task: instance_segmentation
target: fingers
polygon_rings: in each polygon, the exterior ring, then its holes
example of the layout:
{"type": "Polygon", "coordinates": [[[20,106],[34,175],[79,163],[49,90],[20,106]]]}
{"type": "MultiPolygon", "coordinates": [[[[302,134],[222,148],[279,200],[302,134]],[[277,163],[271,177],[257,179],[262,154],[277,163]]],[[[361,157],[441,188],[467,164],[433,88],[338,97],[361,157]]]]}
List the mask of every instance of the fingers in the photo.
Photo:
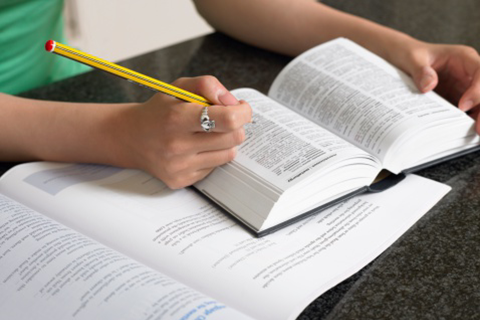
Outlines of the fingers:
{"type": "MultiPolygon", "coordinates": [[[[245,101],[239,102],[214,76],[204,76],[195,78],[181,78],[175,81],[173,84],[191,92],[201,95],[215,105],[208,107],[207,112],[210,121],[215,121],[215,128],[212,132],[229,132],[237,129],[241,127],[245,124],[251,122],[252,111],[249,105],[245,101]],[[229,108],[222,108],[227,105],[229,108]]],[[[184,107],[183,116],[185,126],[189,128],[194,132],[203,132],[200,120],[202,113],[203,107],[196,106],[194,103],[184,107]]]]}
{"type": "MultiPolygon", "coordinates": [[[[473,77],[469,87],[462,96],[459,102],[459,108],[464,111],[468,111],[480,105],[480,61],[479,62],[477,69],[473,77]]],[[[480,56],[479,59],[480,60],[480,56]]]]}
{"type": "Polygon", "coordinates": [[[180,189],[192,185],[206,177],[213,169],[212,167],[208,169],[204,169],[196,171],[189,172],[185,175],[178,175],[167,178],[161,180],[171,189],[180,189]]]}
{"type": "MultiPolygon", "coordinates": [[[[210,121],[215,121],[215,128],[208,133],[230,132],[238,129],[251,122],[252,116],[252,111],[250,105],[244,101],[242,102],[236,105],[226,107],[224,106],[215,105],[207,107],[207,114],[210,121]]],[[[176,130],[181,130],[193,133],[199,133],[204,131],[201,125],[201,118],[204,107],[195,104],[187,103],[182,103],[184,104],[173,106],[168,117],[169,125],[175,126],[176,130]]]]}
{"type": "Polygon", "coordinates": [[[468,47],[461,47],[463,55],[462,59],[465,77],[464,84],[466,88],[461,97],[458,103],[459,109],[467,112],[476,122],[476,131],[480,134],[480,56],[475,49],[468,47]]]}
{"type": "MultiPolygon", "coordinates": [[[[183,102],[166,95],[158,93],[148,103],[149,112],[151,120],[158,123],[158,128],[164,131],[170,135],[180,134],[181,135],[197,133],[204,133],[201,123],[202,112],[204,107],[196,104],[183,102]]],[[[215,128],[208,133],[230,132],[238,129],[251,122],[252,116],[252,110],[249,104],[243,101],[236,105],[226,107],[217,105],[207,107],[207,113],[210,121],[215,121],[215,128]]]]}
{"type": "Polygon", "coordinates": [[[437,86],[438,82],[438,76],[436,72],[432,67],[428,66],[418,66],[419,68],[414,71],[413,78],[416,85],[419,90],[424,93],[433,90],[437,86]]]}
{"type": "Polygon", "coordinates": [[[473,109],[470,115],[476,122],[476,132],[480,134],[480,107],[476,107],[478,108],[473,109]]]}
{"type": "Polygon", "coordinates": [[[190,156],[212,151],[218,151],[233,148],[241,144],[245,139],[245,132],[243,128],[227,133],[216,133],[212,134],[208,133],[202,133],[194,134],[191,136],[181,138],[175,137],[171,140],[167,140],[164,144],[162,154],[167,161],[176,161],[174,159],[188,158],[190,156]]]}
{"type": "Polygon", "coordinates": [[[141,113],[143,121],[134,121],[139,124],[149,122],[150,126],[134,126],[145,132],[146,147],[140,149],[146,159],[147,170],[162,180],[172,189],[178,189],[192,184],[203,178],[216,167],[231,161],[235,157],[236,151],[235,147],[244,142],[245,136],[244,124],[252,122],[252,111],[250,105],[244,101],[239,101],[214,77],[180,78],[172,84],[202,96],[215,104],[206,108],[195,103],[186,103],[162,94],[156,95],[135,111],[141,113]],[[205,132],[201,126],[202,110],[206,109],[209,120],[215,122],[215,128],[210,132],[205,132]]]}
{"type": "Polygon", "coordinates": [[[202,179],[212,171],[216,167],[224,164],[233,160],[236,154],[236,148],[231,148],[226,150],[212,151],[198,154],[188,159],[182,159],[172,163],[167,167],[168,169],[166,174],[162,176],[162,179],[167,186],[172,189],[179,189],[193,184],[202,179]]]}
{"type": "MultiPolygon", "coordinates": [[[[209,117],[211,121],[215,121],[215,127],[213,132],[229,132],[238,129],[242,127],[246,124],[251,122],[252,115],[252,111],[250,105],[242,100],[242,103],[232,106],[225,107],[221,106],[212,106],[208,107],[207,112],[209,117]]],[[[192,111],[191,116],[192,117],[191,121],[196,124],[194,128],[194,132],[204,132],[200,124],[200,117],[201,111],[195,115],[192,111]]]]}
{"type": "Polygon", "coordinates": [[[219,105],[234,105],[240,103],[215,77],[211,76],[200,76],[202,77],[190,78],[181,78],[177,80],[172,84],[186,90],[202,96],[214,104],[219,105]]]}
{"type": "Polygon", "coordinates": [[[234,160],[237,153],[237,148],[226,149],[222,150],[199,153],[195,159],[195,166],[200,169],[204,169],[213,168],[220,166],[234,160]]]}
{"type": "Polygon", "coordinates": [[[231,148],[239,145],[244,142],[245,138],[245,132],[244,128],[240,128],[231,132],[223,133],[217,133],[213,134],[207,133],[199,133],[194,135],[190,141],[193,151],[199,153],[210,151],[222,150],[231,148]]]}
{"type": "Polygon", "coordinates": [[[468,46],[454,45],[437,45],[427,44],[427,45],[411,52],[407,60],[409,60],[407,68],[415,83],[421,92],[426,92],[435,88],[453,103],[458,103],[459,108],[465,112],[480,105],[480,57],[476,50],[468,46]],[[441,79],[441,83],[439,83],[439,75],[441,79]]]}
{"type": "Polygon", "coordinates": [[[406,66],[407,71],[413,79],[414,83],[421,92],[427,92],[434,89],[438,83],[438,76],[436,71],[432,68],[431,63],[431,55],[428,50],[424,49],[419,49],[417,50],[413,50],[408,57],[409,62],[406,66]]]}

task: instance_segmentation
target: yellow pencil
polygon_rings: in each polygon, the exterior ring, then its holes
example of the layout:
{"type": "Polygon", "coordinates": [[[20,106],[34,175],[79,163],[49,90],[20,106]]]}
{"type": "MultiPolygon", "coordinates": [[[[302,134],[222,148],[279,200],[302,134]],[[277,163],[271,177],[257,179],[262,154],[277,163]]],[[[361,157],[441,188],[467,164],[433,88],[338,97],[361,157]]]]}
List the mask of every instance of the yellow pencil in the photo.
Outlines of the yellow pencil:
{"type": "Polygon", "coordinates": [[[48,51],[101,70],[118,76],[125,79],[139,84],[160,92],[167,94],[184,101],[199,104],[205,106],[209,106],[213,104],[203,97],[187,91],[150,77],[121,66],[88,54],[52,40],[48,40],[44,48],[48,51]]]}

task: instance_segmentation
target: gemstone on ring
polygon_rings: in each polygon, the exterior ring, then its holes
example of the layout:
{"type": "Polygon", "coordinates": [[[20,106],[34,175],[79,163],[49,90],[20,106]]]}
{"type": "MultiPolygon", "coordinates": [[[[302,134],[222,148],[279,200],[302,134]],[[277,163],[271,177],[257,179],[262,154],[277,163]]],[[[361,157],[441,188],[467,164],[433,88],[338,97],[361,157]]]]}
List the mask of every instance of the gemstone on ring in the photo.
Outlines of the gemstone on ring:
{"type": "Polygon", "coordinates": [[[215,128],[215,121],[210,119],[208,115],[208,107],[204,107],[201,114],[200,119],[202,129],[206,132],[209,132],[215,128]]]}

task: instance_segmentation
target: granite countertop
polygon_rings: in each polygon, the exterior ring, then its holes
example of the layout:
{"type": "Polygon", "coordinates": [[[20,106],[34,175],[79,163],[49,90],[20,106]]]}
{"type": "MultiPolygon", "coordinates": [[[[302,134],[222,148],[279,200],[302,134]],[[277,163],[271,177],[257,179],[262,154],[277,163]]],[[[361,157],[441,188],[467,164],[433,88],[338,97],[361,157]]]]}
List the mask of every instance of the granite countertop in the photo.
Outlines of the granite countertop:
{"type": "MultiPolygon", "coordinates": [[[[480,153],[477,152],[419,172],[423,176],[448,184],[454,189],[383,254],[355,275],[338,285],[317,299],[300,315],[300,319],[480,319],[480,194],[480,153]]],[[[120,64],[169,83],[178,77],[211,74],[219,78],[228,88],[251,87],[266,93],[274,78],[290,58],[245,45],[219,33],[215,33],[121,62],[120,64]]],[[[473,46],[480,51],[480,0],[381,1],[377,0],[351,1],[333,0],[324,2],[353,13],[365,16],[377,21],[405,31],[421,39],[430,41],[463,43],[473,46]]],[[[26,97],[66,101],[93,102],[119,102],[144,101],[152,95],[151,91],[98,71],[93,71],[22,94],[26,97]]],[[[2,164],[1,171],[13,164],[2,164]]]]}

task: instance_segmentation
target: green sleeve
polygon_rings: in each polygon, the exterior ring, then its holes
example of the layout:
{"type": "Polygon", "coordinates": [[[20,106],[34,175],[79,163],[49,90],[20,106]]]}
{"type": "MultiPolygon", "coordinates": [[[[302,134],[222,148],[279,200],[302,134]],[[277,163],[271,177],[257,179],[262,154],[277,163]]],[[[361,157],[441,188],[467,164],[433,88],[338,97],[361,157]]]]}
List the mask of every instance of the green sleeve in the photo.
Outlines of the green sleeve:
{"type": "Polygon", "coordinates": [[[0,92],[15,94],[54,82],[80,73],[90,69],[87,66],[47,52],[44,48],[45,42],[50,39],[65,43],[63,28],[63,0],[22,0],[5,0],[0,5],[0,51],[0,92]]]}

